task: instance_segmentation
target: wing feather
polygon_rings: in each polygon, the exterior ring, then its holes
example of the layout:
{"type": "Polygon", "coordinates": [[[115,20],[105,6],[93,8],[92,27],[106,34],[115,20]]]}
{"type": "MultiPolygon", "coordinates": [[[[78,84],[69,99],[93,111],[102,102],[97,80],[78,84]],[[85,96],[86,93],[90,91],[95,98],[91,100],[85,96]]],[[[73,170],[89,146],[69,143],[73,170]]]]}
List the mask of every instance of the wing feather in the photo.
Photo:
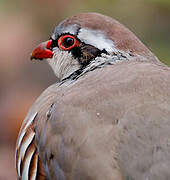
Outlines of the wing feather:
{"type": "Polygon", "coordinates": [[[19,180],[45,180],[46,178],[45,173],[43,169],[42,163],[39,157],[36,145],[35,138],[35,133],[36,135],[35,128],[35,120],[38,113],[36,111],[26,122],[22,127],[19,134],[17,143],[16,148],[16,163],[15,161],[18,177],[19,180]]]}

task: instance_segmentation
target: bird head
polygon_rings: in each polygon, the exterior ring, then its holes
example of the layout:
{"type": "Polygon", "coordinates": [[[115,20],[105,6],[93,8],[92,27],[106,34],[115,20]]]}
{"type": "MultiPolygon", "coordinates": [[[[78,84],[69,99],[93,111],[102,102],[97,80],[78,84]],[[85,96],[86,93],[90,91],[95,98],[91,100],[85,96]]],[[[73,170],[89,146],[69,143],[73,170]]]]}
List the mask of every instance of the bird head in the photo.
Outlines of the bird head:
{"type": "Polygon", "coordinates": [[[138,55],[143,56],[153,56],[153,60],[155,58],[153,55],[146,47],[134,34],[121,24],[115,20],[109,17],[96,13],[81,13],[63,21],[55,28],[53,33],[48,41],[42,43],[35,48],[31,56],[31,59],[37,59],[42,60],[46,59],[52,68],[56,76],[61,80],[67,78],[73,74],[81,72],[81,70],[85,68],[93,61],[93,62],[100,57],[112,55],[117,56],[121,51],[122,56],[131,55],[129,56],[134,56],[138,55]]]}

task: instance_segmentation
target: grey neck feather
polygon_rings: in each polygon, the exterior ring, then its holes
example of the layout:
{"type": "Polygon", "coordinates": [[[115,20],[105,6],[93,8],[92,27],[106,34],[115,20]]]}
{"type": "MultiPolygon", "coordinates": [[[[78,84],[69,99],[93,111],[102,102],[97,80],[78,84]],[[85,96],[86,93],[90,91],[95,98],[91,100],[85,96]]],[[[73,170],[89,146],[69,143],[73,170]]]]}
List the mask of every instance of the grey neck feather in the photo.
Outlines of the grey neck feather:
{"type": "Polygon", "coordinates": [[[62,79],[61,84],[62,86],[62,84],[67,82],[68,83],[74,82],[76,80],[80,77],[89,72],[92,71],[97,68],[102,68],[108,65],[113,65],[123,61],[128,61],[132,59],[133,55],[129,54],[131,53],[127,53],[119,51],[118,52],[107,55],[103,53],[102,55],[101,53],[101,57],[98,57],[93,60],[84,68],[80,70],[78,70],[79,73],[76,73],[77,71],[73,73],[70,76],[63,79],[62,79]]]}
{"type": "Polygon", "coordinates": [[[76,73],[76,71],[69,76],[65,78],[62,79],[60,83],[61,83],[60,85],[64,84],[66,85],[74,82],[80,77],[87,73],[96,69],[97,68],[102,68],[109,65],[112,65],[126,61],[146,62],[155,63],[162,66],[162,65],[164,66],[152,53],[147,56],[136,55],[122,51],[119,50],[119,51],[111,53],[112,54],[107,55],[103,53],[102,55],[101,53],[101,57],[98,57],[91,61],[87,66],[79,71],[79,73],[76,73]]]}

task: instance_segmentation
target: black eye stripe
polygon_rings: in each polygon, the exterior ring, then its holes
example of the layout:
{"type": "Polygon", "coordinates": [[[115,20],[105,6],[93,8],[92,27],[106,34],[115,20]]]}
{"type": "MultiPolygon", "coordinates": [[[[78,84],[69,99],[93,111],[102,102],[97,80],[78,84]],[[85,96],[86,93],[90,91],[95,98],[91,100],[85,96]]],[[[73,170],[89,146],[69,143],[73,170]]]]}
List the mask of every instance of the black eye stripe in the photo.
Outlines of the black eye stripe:
{"type": "Polygon", "coordinates": [[[52,41],[51,47],[53,50],[54,47],[58,47],[58,40],[53,40],[55,39],[50,38],[52,41]]]}
{"type": "Polygon", "coordinates": [[[107,54],[109,53],[104,49],[102,51],[95,47],[89,44],[86,44],[80,40],[77,36],[69,33],[63,33],[63,34],[56,36],[58,37],[54,40],[52,37],[50,38],[52,41],[52,48],[57,47],[59,47],[58,40],[63,36],[67,36],[68,34],[68,37],[65,37],[63,40],[61,45],[67,49],[67,51],[71,52],[74,57],[75,58],[80,59],[78,60],[86,58],[90,60],[93,59],[98,56],[101,56],[102,53],[107,54]],[[79,46],[77,47],[73,47],[69,49],[74,43],[75,41],[79,41],[79,46]]]}

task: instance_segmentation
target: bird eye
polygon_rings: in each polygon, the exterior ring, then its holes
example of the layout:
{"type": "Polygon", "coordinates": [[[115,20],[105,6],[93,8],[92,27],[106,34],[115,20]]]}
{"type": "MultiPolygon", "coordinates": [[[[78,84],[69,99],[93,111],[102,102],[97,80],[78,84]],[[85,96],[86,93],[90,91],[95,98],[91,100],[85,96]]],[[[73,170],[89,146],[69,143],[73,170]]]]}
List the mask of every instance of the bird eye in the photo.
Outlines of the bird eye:
{"type": "Polygon", "coordinates": [[[60,49],[65,50],[70,50],[75,47],[79,46],[79,42],[74,36],[70,35],[65,35],[61,36],[58,40],[58,45],[60,49]]]}

